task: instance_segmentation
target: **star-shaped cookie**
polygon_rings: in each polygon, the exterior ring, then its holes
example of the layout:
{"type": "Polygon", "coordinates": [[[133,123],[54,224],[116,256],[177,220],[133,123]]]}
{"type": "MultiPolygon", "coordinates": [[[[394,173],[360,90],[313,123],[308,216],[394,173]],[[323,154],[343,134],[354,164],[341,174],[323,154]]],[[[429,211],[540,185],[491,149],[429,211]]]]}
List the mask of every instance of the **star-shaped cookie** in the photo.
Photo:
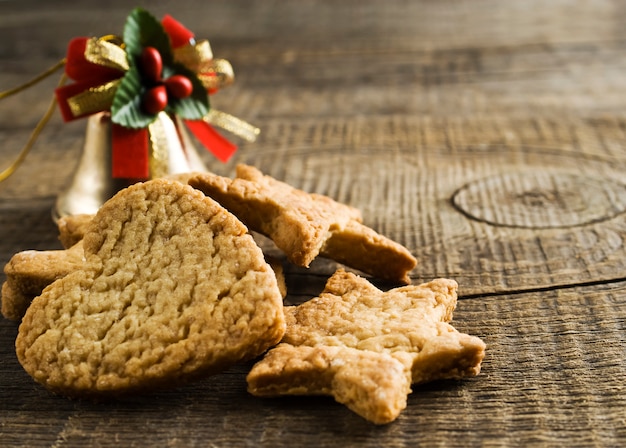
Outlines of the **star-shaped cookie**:
{"type": "Polygon", "coordinates": [[[459,332],[449,324],[457,299],[457,284],[453,280],[439,279],[420,285],[410,285],[383,292],[363,278],[339,269],[329,280],[320,296],[300,305],[285,307],[287,330],[281,342],[253,367],[247,378],[249,391],[258,396],[313,394],[326,394],[345,404],[356,413],[377,424],[387,423],[395,419],[405,407],[411,383],[420,383],[440,379],[457,379],[479,374],[486,346],[479,338],[459,332]]]}
{"type": "Polygon", "coordinates": [[[178,182],[158,179],[134,185],[120,192],[102,206],[89,225],[83,240],[85,263],[77,269],[51,284],[32,302],[22,320],[16,341],[17,357],[28,374],[53,392],[76,397],[120,394],[173,386],[192,379],[219,371],[239,361],[256,357],[280,341],[285,329],[282,299],[274,273],[265,261],[263,254],[243,224],[218,204],[198,191],[178,182]]]}
{"type": "Polygon", "coordinates": [[[208,173],[197,174],[189,179],[189,184],[216,200],[235,215],[252,230],[268,236],[286,255],[291,262],[306,268],[318,255],[332,259],[363,272],[382,279],[409,284],[410,280],[408,273],[416,266],[417,260],[405,247],[376,232],[363,224],[360,211],[323,195],[305,192],[264,174],[252,166],[237,165],[235,180],[208,173]]]}

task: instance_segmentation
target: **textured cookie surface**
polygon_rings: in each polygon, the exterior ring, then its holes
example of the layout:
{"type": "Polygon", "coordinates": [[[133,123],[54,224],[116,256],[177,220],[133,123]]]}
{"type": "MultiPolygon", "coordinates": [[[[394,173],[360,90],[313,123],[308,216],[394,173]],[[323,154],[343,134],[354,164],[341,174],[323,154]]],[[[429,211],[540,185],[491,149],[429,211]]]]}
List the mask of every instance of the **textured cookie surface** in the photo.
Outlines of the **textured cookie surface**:
{"type": "Polygon", "coordinates": [[[457,283],[449,279],[437,279],[421,285],[412,285],[396,288],[383,292],[365,279],[340,269],[329,280],[320,296],[298,306],[284,307],[288,328],[282,341],[294,345],[340,345],[359,349],[385,353],[406,352],[412,356],[412,382],[419,383],[438,379],[466,377],[478,374],[484,354],[485,345],[479,338],[458,332],[450,323],[457,300],[457,283]]]}
{"type": "Polygon", "coordinates": [[[258,396],[301,395],[330,395],[356,413],[377,424],[384,424],[394,420],[406,406],[411,383],[411,375],[406,365],[407,359],[392,355],[361,350],[340,346],[293,346],[284,342],[269,351],[262,361],[256,364],[248,377],[249,391],[258,396]]]}
{"type": "Polygon", "coordinates": [[[273,273],[244,225],[215,202],[188,186],[162,179],[135,185],[119,193],[104,204],[92,221],[84,238],[85,266],[48,286],[29,306],[20,326],[16,343],[18,359],[28,373],[52,391],[73,396],[113,394],[173,385],[200,376],[216,372],[238,361],[256,356],[279,341],[285,329],[282,299],[273,273]]]}
{"type": "MultiPolygon", "coordinates": [[[[355,373],[352,389],[360,391],[350,395],[358,397],[350,408],[374,423],[386,423],[397,417],[402,408],[397,394],[408,394],[406,384],[397,380],[395,394],[390,394],[380,382],[381,375],[393,375],[394,367],[389,365],[390,356],[404,366],[409,383],[420,383],[439,379],[460,378],[478,375],[486,346],[479,338],[459,332],[449,324],[456,304],[457,283],[451,280],[440,279],[421,285],[411,285],[383,292],[361,277],[339,269],[329,280],[320,296],[297,306],[285,307],[287,330],[281,344],[255,365],[248,376],[248,389],[253,395],[312,394],[319,393],[320,370],[308,369],[308,381],[302,370],[294,376],[292,366],[300,360],[301,365],[306,365],[305,359],[310,359],[310,349],[323,350],[340,347],[351,351],[337,351],[329,365],[342,365],[357,372],[369,372],[369,388],[364,388],[355,373]],[[366,359],[379,358],[380,369],[389,369],[388,373],[363,367],[363,360],[353,354],[355,350],[367,354],[366,359]],[[292,347],[289,357],[272,354],[281,346],[292,347]],[[377,398],[382,392],[393,406],[382,406],[377,398]],[[379,389],[372,384],[381,384],[379,389]]],[[[325,391],[336,397],[345,395],[346,383],[333,383],[333,388],[325,391]]],[[[325,375],[332,374],[332,368],[325,375]]]]}
{"type": "Polygon", "coordinates": [[[306,267],[319,255],[333,259],[349,266],[380,278],[406,283],[411,283],[408,274],[416,265],[417,261],[406,248],[363,225],[360,210],[340,203],[324,195],[307,193],[264,174],[255,168],[247,165],[237,165],[236,179],[230,179],[205,172],[189,179],[189,184],[213,198],[233,213],[251,229],[267,236],[273,240],[277,247],[284,251],[288,259],[295,264],[306,267]]]}

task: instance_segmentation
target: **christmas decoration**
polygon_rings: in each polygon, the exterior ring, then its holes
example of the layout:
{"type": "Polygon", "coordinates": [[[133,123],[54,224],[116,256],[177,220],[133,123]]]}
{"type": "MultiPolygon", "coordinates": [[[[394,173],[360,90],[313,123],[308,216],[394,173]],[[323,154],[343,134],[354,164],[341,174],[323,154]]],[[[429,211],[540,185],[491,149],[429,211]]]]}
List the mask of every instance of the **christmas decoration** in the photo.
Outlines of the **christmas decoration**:
{"type": "MultiPolygon", "coordinates": [[[[65,59],[42,75],[18,88],[0,93],[0,98],[20,92],[64,66],[64,76],[55,91],[55,101],[65,122],[88,117],[85,149],[70,189],[84,189],[90,179],[75,179],[87,169],[93,181],[112,185],[96,186],[97,192],[65,192],[59,200],[57,215],[90,212],[113,192],[123,186],[138,181],[196,169],[204,167],[187,134],[187,130],[220,161],[227,162],[236,150],[236,146],[221,135],[213,126],[219,127],[249,141],[255,140],[260,130],[246,122],[210,106],[210,96],[235,81],[231,64],[226,59],[214,59],[208,40],[195,40],[194,34],[168,14],[160,21],[141,8],[136,8],[127,17],[122,36],[78,37],[70,40],[65,59]],[[77,205],[77,194],[94,196],[86,210],[77,205]],[[110,171],[103,180],[102,167],[110,171]]],[[[13,173],[50,117],[53,109],[49,109],[35,129],[27,144],[13,164],[0,175],[0,182],[13,173]]]]}
{"type": "MultiPolygon", "coordinates": [[[[129,16],[125,26],[122,41],[112,35],[99,38],[76,38],[69,43],[65,73],[74,83],[56,89],[57,98],[64,120],[69,121],[103,111],[110,111],[112,126],[113,178],[145,178],[149,176],[148,141],[155,145],[155,139],[149,139],[150,135],[159,132],[153,128],[159,125],[157,118],[178,117],[188,128],[219,160],[227,161],[237,148],[218,133],[210,126],[214,120],[240,136],[253,140],[259,131],[236,118],[209,108],[209,95],[233,82],[233,71],[227,60],[213,58],[208,40],[196,42],[193,34],[168,14],[161,23],[143,9],[135,9],[129,16]]],[[[153,153],[165,152],[153,147],[153,153]]]]}

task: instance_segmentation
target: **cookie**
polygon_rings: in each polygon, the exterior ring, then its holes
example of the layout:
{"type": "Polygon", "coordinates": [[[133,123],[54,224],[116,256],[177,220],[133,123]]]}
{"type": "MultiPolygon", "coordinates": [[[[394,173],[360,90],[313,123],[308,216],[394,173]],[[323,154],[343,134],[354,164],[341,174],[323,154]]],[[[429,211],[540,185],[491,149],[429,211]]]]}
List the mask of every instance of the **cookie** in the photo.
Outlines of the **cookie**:
{"type": "Polygon", "coordinates": [[[17,359],[31,376],[51,391],[73,397],[110,396],[174,386],[198,377],[215,373],[239,361],[256,357],[280,340],[285,330],[282,300],[274,274],[243,224],[218,204],[198,191],[174,181],[157,179],[134,185],[120,192],[102,206],[90,224],[83,241],[86,261],[82,267],[50,285],[32,302],[20,324],[16,344],[17,359]]]}
{"type": "MultiPolygon", "coordinates": [[[[30,250],[16,253],[5,266],[6,282],[2,285],[1,296],[2,305],[1,312],[5,318],[16,321],[21,320],[26,310],[34,298],[42,293],[44,288],[58,279],[78,269],[84,261],[82,239],[69,249],[63,250],[39,251],[30,250]]],[[[286,281],[282,264],[280,260],[270,257],[265,258],[275,274],[281,295],[284,299],[287,294],[286,281]]]]}
{"type": "Polygon", "coordinates": [[[336,260],[345,265],[382,279],[410,284],[409,272],[416,266],[417,261],[405,247],[379,234],[362,224],[362,216],[358,209],[339,203],[324,195],[307,193],[264,174],[255,168],[247,165],[238,165],[235,180],[208,173],[203,173],[189,179],[189,184],[216,200],[239,218],[252,230],[271,238],[291,262],[299,266],[307,267],[318,255],[336,260]]]}
{"type": "MultiPolygon", "coordinates": [[[[331,387],[321,390],[319,386],[336,366],[345,365],[357,371],[366,371],[358,357],[334,350],[327,367],[317,369],[303,369],[296,375],[292,366],[300,363],[304,366],[311,355],[311,348],[323,351],[332,346],[365,352],[370,357],[380,357],[380,363],[391,357],[400,361],[412,384],[442,379],[458,379],[478,375],[485,352],[485,344],[479,338],[461,333],[449,324],[457,299],[457,284],[453,280],[439,279],[420,285],[405,286],[383,292],[361,277],[339,269],[328,281],[320,296],[300,305],[285,307],[287,329],[280,345],[272,350],[252,368],[247,378],[249,391],[256,396],[273,396],[287,394],[314,394],[322,392],[335,396],[342,396],[345,386],[331,381],[331,387]],[[283,351],[289,351],[289,356],[273,355],[274,349],[283,351]]],[[[384,367],[390,372],[370,376],[366,388],[356,381],[351,386],[359,391],[353,393],[359,402],[350,408],[375,424],[387,423],[397,417],[401,409],[398,398],[391,399],[393,406],[374,405],[378,398],[376,394],[391,396],[382,386],[378,389],[377,382],[380,375],[391,375],[395,367],[384,367]]],[[[408,394],[406,385],[398,380],[396,394],[408,394]]]]}
{"type": "Polygon", "coordinates": [[[2,313],[4,317],[13,320],[20,320],[33,298],[39,295],[45,287],[79,268],[84,263],[83,246],[81,240],[69,249],[63,250],[39,251],[29,250],[16,253],[3,268],[6,276],[6,280],[2,288],[2,313]]]}
{"type": "MultiPolygon", "coordinates": [[[[74,245],[83,238],[90,221],[93,219],[94,214],[77,214],[73,215],[68,215],[60,217],[57,221],[57,225],[59,232],[59,239],[64,248],[69,248],[74,245]]],[[[190,177],[197,175],[199,173],[193,172],[187,173],[174,173],[166,176],[166,179],[178,181],[179,183],[187,184],[190,177]]]]}
{"type": "Polygon", "coordinates": [[[282,343],[268,352],[263,361],[256,364],[248,377],[250,392],[259,396],[298,395],[331,395],[337,401],[373,423],[382,424],[392,422],[407,405],[407,396],[410,392],[411,378],[409,370],[401,360],[387,353],[379,353],[340,346],[294,346],[282,343]]]}

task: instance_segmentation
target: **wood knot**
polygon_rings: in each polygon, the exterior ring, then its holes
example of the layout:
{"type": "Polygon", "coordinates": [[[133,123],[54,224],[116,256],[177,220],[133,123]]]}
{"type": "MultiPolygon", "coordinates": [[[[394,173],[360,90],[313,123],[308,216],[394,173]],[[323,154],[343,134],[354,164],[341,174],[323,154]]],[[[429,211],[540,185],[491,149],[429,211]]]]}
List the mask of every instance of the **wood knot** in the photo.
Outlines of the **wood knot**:
{"type": "Polygon", "coordinates": [[[626,185],[610,179],[601,179],[573,173],[524,171],[503,174],[477,180],[463,186],[452,195],[452,203],[460,211],[472,219],[498,226],[533,228],[561,228],[584,225],[610,219],[626,210],[626,185]]]}

